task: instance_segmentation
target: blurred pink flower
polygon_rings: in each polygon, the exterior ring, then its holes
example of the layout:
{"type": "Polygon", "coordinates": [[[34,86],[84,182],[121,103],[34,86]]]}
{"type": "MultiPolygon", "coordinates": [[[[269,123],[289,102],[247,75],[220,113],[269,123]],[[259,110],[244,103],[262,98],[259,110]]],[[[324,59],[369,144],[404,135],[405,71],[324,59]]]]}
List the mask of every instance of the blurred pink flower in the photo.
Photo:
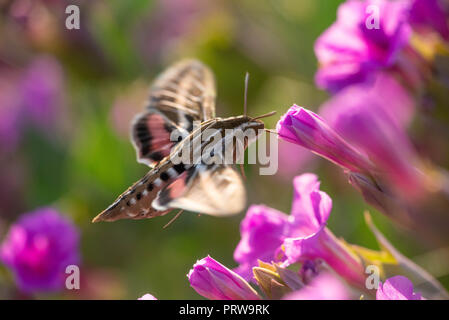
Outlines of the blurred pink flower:
{"type": "Polygon", "coordinates": [[[376,300],[424,300],[420,293],[415,293],[413,287],[413,283],[407,278],[403,276],[395,276],[386,280],[383,284],[379,282],[379,287],[376,294],[376,300]]]}
{"type": "Polygon", "coordinates": [[[255,290],[240,276],[238,274],[227,268],[209,256],[208,256],[196,262],[187,276],[192,287],[198,293],[204,297],[213,300],[259,300],[260,298],[255,290]]]}
{"type": "Polygon", "coordinates": [[[395,189],[402,194],[414,197],[421,192],[422,177],[416,168],[419,162],[418,157],[409,139],[405,130],[411,119],[414,108],[413,101],[406,92],[391,76],[384,74],[379,74],[376,81],[372,84],[359,84],[348,87],[338,93],[323,105],[320,112],[326,119],[333,129],[358,150],[367,155],[376,166],[376,170],[386,177],[395,189]]]}
{"type": "Polygon", "coordinates": [[[329,273],[323,273],[318,276],[312,280],[310,284],[299,290],[288,294],[282,299],[286,300],[348,300],[350,296],[349,292],[345,285],[335,276],[329,273]]]}
{"type": "Polygon", "coordinates": [[[139,300],[159,300],[152,295],[147,293],[148,294],[146,294],[141,297],[137,299],[139,300]]]}
{"type": "Polygon", "coordinates": [[[393,66],[397,60],[399,53],[408,43],[412,31],[407,21],[407,6],[405,1],[372,0],[360,1],[348,0],[339,6],[336,22],[327,29],[317,40],[315,44],[315,52],[320,65],[316,78],[317,85],[321,88],[333,91],[337,91],[351,84],[368,80],[375,71],[393,66]],[[367,24],[370,20],[370,15],[374,13],[368,10],[372,6],[379,8],[379,28],[368,28],[367,24]]]}
{"type": "Polygon", "coordinates": [[[61,66],[54,58],[43,56],[34,59],[24,73],[19,88],[22,99],[21,103],[22,111],[22,115],[25,119],[29,119],[33,124],[44,129],[48,126],[53,124],[57,121],[63,106],[63,74],[61,66]]]}
{"type": "Polygon", "coordinates": [[[319,114],[333,126],[337,120],[338,116],[347,113],[352,114],[355,108],[366,109],[372,112],[382,109],[382,113],[387,115],[396,125],[402,128],[406,128],[412,120],[415,110],[415,102],[410,94],[391,74],[384,72],[378,72],[373,77],[373,81],[357,84],[347,87],[336,94],[320,107],[319,114]]]}
{"type": "Polygon", "coordinates": [[[79,254],[78,250],[79,236],[77,229],[70,221],[51,208],[42,208],[23,215],[10,229],[5,239],[0,248],[0,259],[13,273],[17,284],[20,289],[25,292],[30,293],[37,291],[53,291],[62,289],[64,285],[66,266],[79,263],[79,254]]]}
{"type": "Polygon", "coordinates": [[[304,262],[310,260],[320,259],[324,261],[336,272],[343,278],[350,283],[357,286],[362,286],[365,278],[363,264],[359,257],[353,252],[328,229],[324,225],[314,233],[307,236],[292,238],[288,238],[284,241],[285,253],[288,261],[283,265],[287,265],[299,262],[304,262]]]}
{"type": "Polygon", "coordinates": [[[285,238],[288,237],[291,231],[291,218],[285,214],[274,209],[261,205],[252,205],[249,208],[240,226],[241,239],[234,252],[234,258],[240,265],[234,270],[247,280],[253,279],[252,268],[258,265],[258,260],[270,262],[275,261],[279,259],[278,255],[283,256],[280,248],[285,238]]]}
{"type": "MultiPolygon", "coordinates": [[[[388,102],[376,96],[383,93],[376,91],[370,91],[366,84],[347,88],[328,101],[323,107],[323,113],[329,118],[332,125],[314,113],[295,105],[290,108],[277,124],[277,131],[280,138],[296,143],[325,158],[339,165],[351,173],[361,173],[368,179],[382,177],[383,183],[387,181],[391,183],[390,190],[395,190],[397,194],[410,198],[417,197],[421,193],[424,181],[422,173],[417,169],[420,165],[420,160],[400,123],[406,121],[399,117],[393,118],[395,113],[385,111],[384,105],[388,102]]],[[[396,102],[393,98],[387,106],[393,106],[401,101],[405,104],[408,100],[400,99],[396,102]]]]}
{"type": "Polygon", "coordinates": [[[48,127],[60,122],[63,114],[64,106],[64,100],[63,71],[58,61],[53,58],[46,56],[38,56],[32,60],[28,66],[22,69],[15,69],[1,70],[0,77],[0,145],[3,151],[14,151],[24,129],[29,125],[35,126],[42,130],[48,130],[48,127]]]}

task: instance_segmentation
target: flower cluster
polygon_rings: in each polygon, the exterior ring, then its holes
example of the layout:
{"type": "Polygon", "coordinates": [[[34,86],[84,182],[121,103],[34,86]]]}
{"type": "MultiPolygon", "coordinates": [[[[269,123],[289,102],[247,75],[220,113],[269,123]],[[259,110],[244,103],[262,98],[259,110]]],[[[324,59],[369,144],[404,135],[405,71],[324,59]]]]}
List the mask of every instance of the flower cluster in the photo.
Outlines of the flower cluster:
{"type": "Polygon", "coordinates": [[[23,215],[11,228],[0,248],[0,261],[6,265],[13,273],[18,287],[24,293],[30,293],[54,291],[60,290],[64,287],[67,266],[78,264],[80,259],[78,250],[79,242],[78,231],[72,223],[52,208],[42,208],[23,215]]]}
{"type": "Polygon", "coordinates": [[[289,216],[274,209],[263,206],[254,206],[250,207],[241,225],[241,234],[242,238],[234,253],[235,260],[240,264],[238,271],[249,280],[252,268],[258,264],[258,260],[267,261],[281,261],[285,265],[322,259],[337,272],[353,283],[364,283],[364,270],[360,259],[351,252],[342,242],[338,240],[326,226],[332,207],[332,202],[329,196],[318,188],[320,184],[315,174],[304,174],[294,179],[294,197],[292,205],[292,211],[289,216]]]}
{"type": "Polygon", "coordinates": [[[411,34],[410,26],[407,22],[407,5],[402,1],[368,0],[370,1],[347,1],[339,7],[336,22],[319,37],[315,46],[315,50],[320,66],[316,79],[318,86],[333,91],[337,91],[351,84],[368,80],[371,74],[380,69],[393,67],[398,62],[402,49],[406,47],[411,34]],[[379,19],[370,25],[370,8],[379,11],[377,17],[373,15],[373,19],[379,19]]]}
{"type": "Polygon", "coordinates": [[[230,300],[285,299],[356,299],[361,297],[383,299],[418,299],[422,295],[413,293],[413,286],[410,280],[402,275],[390,278],[386,266],[395,265],[405,272],[409,270],[415,270],[410,276],[420,284],[424,283],[432,290],[425,289],[427,295],[433,298],[448,298],[447,293],[435,279],[398,253],[386,240],[372,224],[368,216],[367,221],[382,248],[390,248],[388,252],[383,250],[379,252],[349,244],[335,236],[326,225],[332,206],[332,202],[329,196],[319,189],[320,183],[315,175],[306,173],[294,179],[294,196],[291,215],[287,215],[274,209],[262,205],[250,207],[241,225],[241,239],[234,253],[234,258],[241,265],[232,271],[209,256],[198,261],[187,275],[191,286],[201,295],[209,299],[230,300]],[[380,269],[385,282],[379,284],[378,288],[370,288],[366,285],[367,277],[365,271],[366,265],[374,265],[380,269]],[[251,287],[250,281],[258,285],[258,291],[251,287]]]}
{"type": "Polygon", "coordinates": [[[335,92],[355,83],[372,81],[373,76],[379,71],[385,70],[401,76],[410,85],[418,85],[421,81],[420,67],[417,63],[416,49],[411,43],[414,32],[418,34],[436,32],[444,39],[448,40],[449,28],[447,22],[447,17],[440,0],[401,0],[397,1],[381,0],[348,0],[339,7],[336,22],[325,31],[316,41],[315,50],[320,66],[316,79],[319,87],[335,92]]]}
{"type": "Polygon", "coordinates": [[[417,112],[422,112],[423,101],[416,96],[428,96],[429,84],[436,82],[429,77],[436,69],[437,56],[442,51],[436,48],[447,46],[448,34],[447,12],[438,0],[425,1],[348,0],[339,7],[337,21],[318,38],[315,50],[320,65],[316,79],[319,86],[330,91],[333,95],[319,110],[320,116],[308,110],[295,105],[291,107],[278,123],[277,130],[280,138],[300,145],[342,167],[348,175],[350,183],[361,192],[366,201],[399,223],[416,230],[430,239],[440,242],[447,237],[445,227],[449,222],[449,217],[445,212],[449,206],[447,189],[443,186],[448,183],[446,174],[430,161],[432,156],[419,153],[407,131],[417,112]]]}

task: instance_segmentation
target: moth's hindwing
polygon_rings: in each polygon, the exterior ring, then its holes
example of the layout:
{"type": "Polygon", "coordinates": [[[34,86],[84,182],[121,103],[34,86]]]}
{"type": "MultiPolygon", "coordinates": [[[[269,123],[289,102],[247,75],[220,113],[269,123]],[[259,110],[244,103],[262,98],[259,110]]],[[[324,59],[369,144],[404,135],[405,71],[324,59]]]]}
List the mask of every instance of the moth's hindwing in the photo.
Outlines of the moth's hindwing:
{"type": "Polygon", "coordinates": [[[153,166],[169,155],[172,149],[175,145],[189,134],[186,130],[178,126],[174,121],[167,117],[167,113],[161,113],[157,111],[149,111],[138,116],[134,122],[132,132],[132,140],[136,150],[138,161],[146,164],[150,166],[153,166]]]}
{"type": "Polygon", "coordinates": [[[178,179],[162,188],[157,197],[153,203],[153,207],[162,211],[171,208],[177,208],[195,212],[217,216],[222,216],[236,214],[240,212],[245,208],[246,202],[246,194],[244,186],[239,175],[232,167],[224,165],[204,165],[200,164],[191,168],[184,174],[183,179],[178,179]]]}

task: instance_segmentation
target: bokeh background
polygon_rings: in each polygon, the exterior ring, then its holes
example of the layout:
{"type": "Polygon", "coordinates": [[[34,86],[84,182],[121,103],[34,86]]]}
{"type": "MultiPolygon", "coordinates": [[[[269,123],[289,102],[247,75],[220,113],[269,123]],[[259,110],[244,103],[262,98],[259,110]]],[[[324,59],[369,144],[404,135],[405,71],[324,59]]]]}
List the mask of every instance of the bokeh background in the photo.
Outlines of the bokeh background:
{"type": "MultiPolygon", "coordinates": [[[[238,226],[245,213],[229,218],[215,218],[186,212],[167,229],[161,229],[173,215],[147,220],[92,224],[91,219],[110,204],[117,196],[149,170],[136,162],[135,153],[129,139],[130,120],[142,110],[152,79],[169,64],[181,58],[194,57],[209,65],[215,73],[217,88],[217,116],[241,115],[243,108],[243,81],[246,70],[250,73],[248,100],[249,114],[257,115],[274,110],[279,114],[265,120],[267,128],[274,128],[279,117],[294,103],[316,110],[328,95],[315,87],[314,80],[317,64],[313,49],[314,41],[335,19],[337,6],[343,1],[329,0],[158,0],[110,0],[80,1],[0,0],[0,117],[3,142],[0,152],[0,241],[10,226],[21,214],[43,206],[52,206],[73,220],[81,233],[81,290],[36,296],[58,298],[135,299],[148,292],[161,299],[201,299],[189,285],[186,275],[197,259],[210,255],[227,266],[234,267],[233,252],[240,238],[238,226]],[[65,25],[65,9],[68,4],[78,4],[81,11],[81,30],[66,30],[65,25]],[[25,97],[25,102],[16,103],[17,96],[25,97]]],[[[292,196],[292,177],[308,171],[318,173],[324,191],[332,197],[334,204],[329,225],[333,232],[349,242],[376,249],[376,242],[363,221],[363,211],[368,209],[383,232],[400,251],[427,268],[432,268],[425,244],[408,232],[397,228],[365,203],[347,182],[341,170],[298,147],[280,143],[279,170],[275,176],[259,176],[257,165],[246,166],[248,204],[265,204],[289,214],[292,196]]],[[[10,295],[10,275],[6,268],[0,264],[0,299],[10,295]]],[[[439,279],[449,285],[449,277],[443,275],[439,279]]]]}

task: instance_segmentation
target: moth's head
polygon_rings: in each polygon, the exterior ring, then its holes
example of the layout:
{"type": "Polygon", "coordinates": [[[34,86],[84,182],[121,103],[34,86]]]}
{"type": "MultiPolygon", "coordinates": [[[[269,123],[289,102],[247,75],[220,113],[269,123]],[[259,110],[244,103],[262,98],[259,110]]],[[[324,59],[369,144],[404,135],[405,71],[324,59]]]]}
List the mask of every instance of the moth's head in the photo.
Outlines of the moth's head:
{"type": "Polygon", "coordinates": [[[265,126],[262,120],[261,119],[272,116],[272,115],[276,114],[276,111],[273,111],[256,117],[252,117],[245,115],[241,117],[245,118],[250,128],[265,130],[265,126]]]}
{"type": "Polygon", "coordinates": [[[250,129],[257,131],[262,130],[265,128],[263,121],[244,115],[240,115],[242,116],[235,117],[236,121],[235,125],[244,131],[250,129]]]}

